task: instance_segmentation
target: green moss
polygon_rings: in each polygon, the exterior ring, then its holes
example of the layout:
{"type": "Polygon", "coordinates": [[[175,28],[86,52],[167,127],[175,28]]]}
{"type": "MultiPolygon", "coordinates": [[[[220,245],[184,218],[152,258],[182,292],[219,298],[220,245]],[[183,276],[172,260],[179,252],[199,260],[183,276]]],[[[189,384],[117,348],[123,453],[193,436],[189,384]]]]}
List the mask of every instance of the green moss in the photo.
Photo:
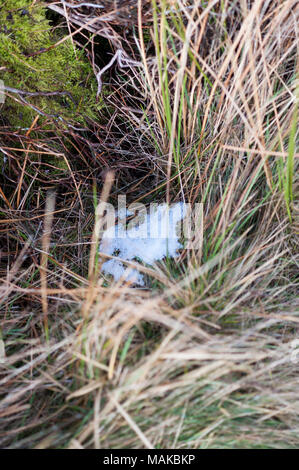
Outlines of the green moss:
{"type": "MultiPolygon", "coordinates": [[[[33,4],[32,0],[8,0],[0,2],[0,77],[6,86],[36,92],[62,91],[71,93],[75,103],[68,97],[64,95],[30,97],[26,96],[26,100],[44,112],[50,114],[57,114],[64,119],[84,123],[86,116],[95,119],[100,105],[96,103],[96,94],[97,84],[91,67],[84,55],[84,51],[74,47],[70,38],[57,46],[57,42],[65,36],[65,31],[57,27],[53,29],[46,17],[46,9],[42,4],[38,3],[33,4]]],[[[29,107],[18,103],[12,98],[7,97],[5,102],[0,109],[2,115],[12,125],[28,127],[36,115],[36,111],[29,107]]],[[[41,116],[39,123],[46,118],[41,116]]]]}

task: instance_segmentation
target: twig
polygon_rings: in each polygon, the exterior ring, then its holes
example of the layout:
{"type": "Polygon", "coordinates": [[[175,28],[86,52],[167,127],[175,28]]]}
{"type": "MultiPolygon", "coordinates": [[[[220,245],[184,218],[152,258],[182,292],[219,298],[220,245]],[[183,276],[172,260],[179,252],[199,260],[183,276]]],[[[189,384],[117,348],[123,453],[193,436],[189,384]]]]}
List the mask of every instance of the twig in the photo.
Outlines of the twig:
{"type": "Polygon", "coordinates": [[[119,67],[122,68],[128,67],[128,68],[136,66],[140,66],[143,64],[140,62],[134,61],[134,60],[128,57],[122,49],[118,49],[108,64],[102,69],[97,73],[96,78],[98,83],[97,98],[98,98],[102,88],[102,81],[101,77],[113,64],[116,60],[119,67]]]}
{"type": "MultiPolygon", "coordinates": [[[[101,70],[97,72],[96,77],[98,84],[98,88],[96,97],[98,98],[102,88],[102,81],[101,77],[112,65],[116,60],[120,68],[140,66],[143,63],[135,61],[127,56],[127,55],[121,47],[121,43],[118,37],[114,37],[113,33],[106,27],[99,28],[98,25],[93,25],[93,23],[103,24],[108,22],[113,19],[113,15],[103,16],[96,17],[88,20],[88,21],[83,18],[79,18],[75,15],[71,14],[68,18],[70,22],[80,25],[80,30],[84,28],[93,33],[99,35],[108,39],[117,49],[115,54],[107,65],[101,70]]],[[[65,11],[61,8],[55,5],[49,5],[48,8],[62,15],[66,18],[67,17],[65,11]]],[[[68,6],[67,2],[63,2],[63,4],[68,6]]],[[[80,5],[83,6],[82,2],[80,5]]],[[[76,33],[80,31],[78,30],[76,33]]]]}
{"type": "Polygon", "coordinates": [[[78,128],[74,126],[69,123],[63,118],[60,115],[47,113],[43,111],[36,106],[28,102],[22,95],[33,96],[46,96],[65,95],[69,97],[76,106],[76,103],[70,92],[65,91],[43,92],[31,92],[10,87],[4,85],[3,89],[9,92],[17,94],[21,102],[22,103],[28,106],[41,115],[49,118],[53,118],[61,121],[74,130],[79,131],[87,129],[83,128],[78,128]]]}
{"type": "Polygon", "coordinates": [[[69,97],[74,104],[75,105],[77,104],[76,103],[73,97],[70,92],[66,91],[62,91],[44,92],[32,92],[18,89],[4,85],[3,89],[9,92],[19,94],[17,95],[34,96],[49,96],[64,95],[69,97]]]}
{"type": "Polygon", "coordinates": [[[67,2],[63,0],[61,0],[61,3],[66,6],[73,9],[84,7],[97,8],[103,9],[104,7],[103,5],[90,3],[84,2],[75,5],[67,2]]]}

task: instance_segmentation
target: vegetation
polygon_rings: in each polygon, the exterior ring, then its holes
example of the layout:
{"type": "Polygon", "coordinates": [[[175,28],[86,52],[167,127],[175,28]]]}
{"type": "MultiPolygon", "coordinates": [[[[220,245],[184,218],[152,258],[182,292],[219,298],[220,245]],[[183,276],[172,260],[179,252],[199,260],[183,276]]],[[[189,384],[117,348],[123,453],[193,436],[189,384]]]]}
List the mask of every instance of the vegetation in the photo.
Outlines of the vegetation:
{"type": "Polygon", "coordinates": [[[84,57],[84,51],[78,49],[70,38],[61,42],[64,38],[64,33],[60,26],[53,28],[46,16],[46,11],[44,3],[28,0],[6,0],[0,11],[0,52],[1,62],[0,77],[7,86],[29,92],[42,93],[38,96],[30,97],[22,96],[35,107],[24,106],[18,95],[14,94],[7,99],[2,110],[2,117],[11,125],[29,127],[37,113],[36,107],[45,113],[56,115],[66,119],[71,119],[85,123],[87,117],[95,118],[97,106],[95,99],[96,93],[96,81],[90,64],[84,57]],[[71,96],[65,95],[43,96],[43,92],[68,92],[71,96]]]}
{"type": "MultiPolygon", "coordinates": [[[[46,43],[62,48],[56,74],[71,55],[73,64],[65,88],[78,98],[81,80],[87,80],[88,104],[66,117],[63,129],[52,117],[40,116],[23,103],[22,111],[28,120],[24,130],[9,119],[10,98],[1,108],[0,149],[3,159],[0,181],[0,273],[2,280],[0,291],[1,334],[0,339],[0,446],[12,448],[293,448],[298,447],[299,386],[298,379],[298,190],[298,31],[298,11],[293,0],[214,0],[204,1],[138,0],[130,16],[122,14],[101,22],[99,11],[80,10],[97,26],[82,27],[68,8],[65,24],[59,23],[60,31],[43,18],[47,34],[46,43]],[[97,252],[100,236],[99,200],[116,202],[118,194],[126,194],[128,202],[203,202],[203,211],[192,250],[183,250],[179,258],[140,268],[147,276],[147,288],[137,288],[124,282],[113,283],[98,269],[103,260],[97,252]],[[130,65],[106,70],[104,106],[96,114],[92,106],[96,83],[87,59],[88,55],[102,67],[104,45],[107,61],[120,48],[130,65]],[[65,41],[57,45],[63,33],[65,41]]],[[[49,91],[50,71],[45,82],[39,76],[52,51],[28,58],[29,67],[22,64],[20,42],[30,44],[25,26],[19,41],[9,43],[9,54],[0,46],[0,71],[12,87],[49,91]],[[12,70],[22,70],[22,84],[13,81],[12,70]]],[[[28,8],[45,15],[38,2],[27,2],[28,8]]],[[[17,1],[6,2],[17,17],[17,1]]],[[[0,40],[13,41],[6,30],[0,40]]],[[[52,98],[43,105],[52,110],[52,98]]],[[[54,78],[50,89],[58,89],[54,78]]]]}

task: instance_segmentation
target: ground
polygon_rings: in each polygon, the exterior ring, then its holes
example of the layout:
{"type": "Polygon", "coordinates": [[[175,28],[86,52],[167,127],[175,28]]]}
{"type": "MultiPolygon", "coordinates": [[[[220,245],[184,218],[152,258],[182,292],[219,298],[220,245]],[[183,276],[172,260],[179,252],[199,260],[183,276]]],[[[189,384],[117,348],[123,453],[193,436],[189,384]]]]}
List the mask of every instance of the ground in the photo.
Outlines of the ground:
{"type": "Polygon", "coordinates": [[[298,61],[298,12],[293,1],[221,1],[145,0],[130,8],[131,16],[111,13],[111,2],[104,2],[109,21],[99,18],[103,11],[75,10],[81,15],[79,23],[70,7],[63,16],[49,8],[58,2],[5,1],[0,13],[0,77],[6,86],[37,92],[64,90],[74,96],[76,105],[70,104],[66,96],[27,96],[25,104],[17,93],[7,93],[5,103],[0,105],[0,281],[0,446],[8,448],[274,448],[298,448],[299,385],[298,280],[298,61]],[[118,195],[125,195],[128,203],[186,202],[203,204],[191,249],[181,249],[179,256],[140,266],[146,285],[137,287],[120,279],[116,282],[100,269],[106,253],[100,253],[102,216],[100,202],[117,205],[118,195]],[[98,102],[96,74],[120,48],[128,59],[126,68],[115,63],[103,76],[103,89],[98,102]],[[91,30],[84,24],[83,17],[93,21],[91,30]]]}

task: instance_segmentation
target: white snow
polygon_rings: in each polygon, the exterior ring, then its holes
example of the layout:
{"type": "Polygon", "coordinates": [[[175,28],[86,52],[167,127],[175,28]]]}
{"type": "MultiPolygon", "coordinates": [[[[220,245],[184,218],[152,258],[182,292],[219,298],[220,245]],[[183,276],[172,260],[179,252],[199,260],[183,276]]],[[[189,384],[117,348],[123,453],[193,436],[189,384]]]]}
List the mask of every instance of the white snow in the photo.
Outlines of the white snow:
{"type": "Polygon", "coordinates": [[[178,255],[178,250],[183,247],[178,240],[177,225],[186,215],[185,207],[183,203],[177,203],[170,206],[163,204],[155,205],[149,212],[144,214],[138,213],[138,217],[128,222],[127,228],[125,221],[126,216],[134,215],[132,211],[123,210],[116,215],[120,221],[117,225],[109,227],[103,234],[102,241],[99,248],[100,253],[116,256],[120,259],[111,259],[103,263],[102,268],[102,272],[112,275],[116,281],[122,278],[137,285],[144,286],[144,282],[143,275],[135,269],[129,268],[127,264],[123,264],[121,260],[133,261],[136,262],[140,261],[149,265],[153,265],[155,261],[160,260],[167,256],[174,257],[178,255]]]}

